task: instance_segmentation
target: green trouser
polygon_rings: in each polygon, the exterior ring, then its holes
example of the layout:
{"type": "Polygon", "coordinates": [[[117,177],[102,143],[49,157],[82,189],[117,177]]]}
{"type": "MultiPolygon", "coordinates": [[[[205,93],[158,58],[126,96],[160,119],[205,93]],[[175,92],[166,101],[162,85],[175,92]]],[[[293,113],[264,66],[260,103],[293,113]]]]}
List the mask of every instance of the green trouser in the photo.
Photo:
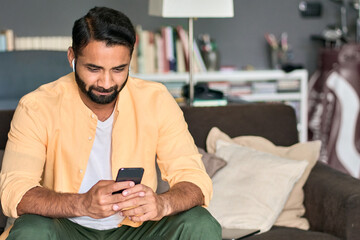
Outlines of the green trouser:
{"type": "Polygon", "coordinates": [[[134,240],[138,239],[151,240],[170,240],[181,239],[188,240],[192,239],[197,240],[221,240],[221,228],[219,224],[211,215],[207,210],[201,207],[196,207],[189,210],[173,216],[165,217],[159,221],[148,221],[143,223],[140,227],[136,228],[126,226],[122,226],[118,228],[107,230],[97,230],[81,226],[67,219],[56,219],[48,218],[37,215],[23,215],[16,220],[13,227],[10,232],[8,239],[35,240],[43,240],[47,239],[56,240],[62,239],[71,240],[78,240],[82,239],[99,240],[103,239],[110,240],[134,240]]]}

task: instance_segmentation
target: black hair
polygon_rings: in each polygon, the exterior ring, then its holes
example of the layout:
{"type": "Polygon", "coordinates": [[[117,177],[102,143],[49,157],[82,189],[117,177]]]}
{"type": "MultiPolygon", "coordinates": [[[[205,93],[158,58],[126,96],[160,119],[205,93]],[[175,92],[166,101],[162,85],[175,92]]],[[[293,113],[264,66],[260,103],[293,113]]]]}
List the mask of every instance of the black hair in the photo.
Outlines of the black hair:
{"type": "Polygon", "coordinates": [[[104,7],[94,7],[83,17],[75,21],[72,31],[72,46],[75,56],[79,55],[84,47],[92,40],[99,41],[105,41],[107,46],[118,45],[123,45],[129,48],[131,55],[133,51],[136,38],[135,30],[129,18],[121,12],[116,10],[104,7]]]}

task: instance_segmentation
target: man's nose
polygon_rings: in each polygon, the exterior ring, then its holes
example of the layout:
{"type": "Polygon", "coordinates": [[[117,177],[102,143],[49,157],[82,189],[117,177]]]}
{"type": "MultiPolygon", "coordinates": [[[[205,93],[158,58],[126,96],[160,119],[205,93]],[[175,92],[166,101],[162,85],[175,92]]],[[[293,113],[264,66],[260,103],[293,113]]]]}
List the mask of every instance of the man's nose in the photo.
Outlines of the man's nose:
{"type": "Polygon", "coordinates": [[[110,73],[105,72],[101,77],[101,78],[98,83],[98,86],[104,88],[104,89],[108,89],[112,87],[112,78],[110,73]]]}

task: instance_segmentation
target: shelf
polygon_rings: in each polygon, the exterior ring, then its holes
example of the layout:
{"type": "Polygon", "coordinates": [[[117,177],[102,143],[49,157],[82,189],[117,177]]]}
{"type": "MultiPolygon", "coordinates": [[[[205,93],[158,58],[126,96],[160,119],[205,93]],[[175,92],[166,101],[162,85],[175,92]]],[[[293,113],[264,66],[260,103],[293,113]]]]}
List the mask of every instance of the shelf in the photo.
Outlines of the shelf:
{"type": "Polygon", "coordinates": [[[273,93],[269,94],[263,93],[265,94],[256,94],[242,95],[240,99],[247,101],[253,102],[268,101],[297,101],[301,100],[301,94],[299,93],[273,93]]]}
{"type": "MultiPolygon", "coordinates": [[[[306,79],[308,74],[306,70],[296,70],[290,73],[286,73],[281,70],[256,70],[252,71],[239,71],[225,72],[209,72],[195,73],[193,76],[194,82],[200,82],[223,81],[254,81],[277,80],[294,80],[306,77],[306,79]]],[[[131,74],[132,76],[152,81],[165,82],[188,82],[189,77],[189,73],[177,73],[172,72],[168,73],[141,74],[131,74]]]]}
{"type": "MultiPolygon", "coordinates": [[[[269,81],[277,81],[282,80],[290,81],[295,80],[300,81],[300,89],[295,92],[273,93],[269,94],[265,93],[262,94],[258,93],[254,93],[246,95],[243,95],[237,99],[252,102],[298,102],[300,109],[298,113],[299,133],[300,142],[303,142],[307,140],[307,90],[308,72],[305,70],[297,70],[287,73],[281,70],[256,70],[252,71],[242,71],[220,72],[208,72],[194,73],[193,78],[193,82],[194,86],[198,82],[222,82],[239,83],[269,81]]],[[[181,83],[185,84],[189,82],[189,73],[173,73],[137,74],[132,74],[132,76],[147,80],[165,83],[181,83]]]]}

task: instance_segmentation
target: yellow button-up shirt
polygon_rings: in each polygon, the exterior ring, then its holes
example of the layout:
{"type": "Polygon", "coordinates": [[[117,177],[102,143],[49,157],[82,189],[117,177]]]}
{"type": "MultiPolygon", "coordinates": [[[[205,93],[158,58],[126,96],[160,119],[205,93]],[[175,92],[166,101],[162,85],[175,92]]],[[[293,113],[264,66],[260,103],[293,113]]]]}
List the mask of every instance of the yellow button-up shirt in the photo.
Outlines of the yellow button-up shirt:
{"type": "MultiPolygon", "coordinates": [[[[42,86],[33,92],[28,94],[21,99],[13,117],[4,156],[0,182],[1,186],[0,190],[2,207],[6,216],[18,217],[16,208],[25,193],[33,187],[42,186],[57,192],[78,193],[84,175],[95,136],[97,121],[97,117],[81,100],[73,72],[56,81],[42,86]]],[[[128,167],[141,167],[145,169],[142,184],[149,186],[155,191],[157,187],[157,181],[155,165],[155,155],[162,174],[163,179],[169,182],[170,186],[182,181],[192,182],[200,188],[205,198],[205,205],[208,205],[212,194],[212,183],[206,172],[192,137],[188,131],[182,112],[173,98],[162,84],[151,82],[129,77],[127,84],[120,93],[116,103],[112,135],[112,150],[111,159],[112,173],[114,180],[119,168],[128,167]]],[[[133,226],[139,226],[125,218],[122,224],[133,226]]]]}

